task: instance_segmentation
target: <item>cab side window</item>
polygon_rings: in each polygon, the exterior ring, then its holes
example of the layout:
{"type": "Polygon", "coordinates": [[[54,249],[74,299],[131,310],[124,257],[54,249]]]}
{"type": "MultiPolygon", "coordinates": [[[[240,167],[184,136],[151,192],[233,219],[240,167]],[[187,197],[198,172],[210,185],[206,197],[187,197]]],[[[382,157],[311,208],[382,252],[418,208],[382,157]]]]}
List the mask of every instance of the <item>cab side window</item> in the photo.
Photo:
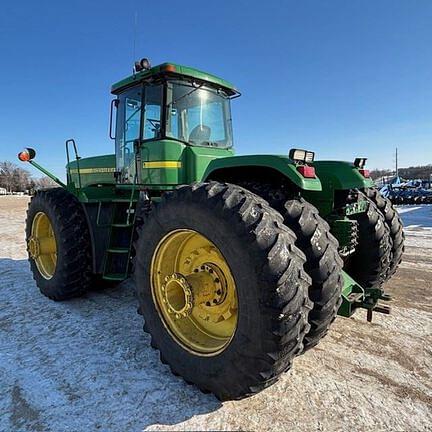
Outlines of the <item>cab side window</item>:
{"type": "Polygon", "coordinates": [[[152,139],[156,139],[161,138],[161,117],[162,109],[161,111],[162,99],[162,91],[163,87],[160,85],[155,86],[147,86],[145,89],[144,122],[143,135],[143,140],[152,139]]]}

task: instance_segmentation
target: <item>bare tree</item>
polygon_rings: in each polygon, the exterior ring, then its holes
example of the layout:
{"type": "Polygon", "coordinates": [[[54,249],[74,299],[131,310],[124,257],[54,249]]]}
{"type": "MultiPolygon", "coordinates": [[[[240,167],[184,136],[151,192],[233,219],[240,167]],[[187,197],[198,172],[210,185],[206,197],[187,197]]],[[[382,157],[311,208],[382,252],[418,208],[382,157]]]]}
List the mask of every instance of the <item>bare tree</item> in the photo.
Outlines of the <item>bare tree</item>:
{"type": "Polygon", "coordinates": [[[34,179],[34,185],[35,189],[43,189],[50,188],[58,186],[50,177],[46,176],[36,179],[34,179]]]}
{"type": "Polygon", "coordinates": [[[30,182],[31,176],[30,178],[30,174],[28,171],[21,168],[16,168],[13,172],[13,187],[14,191],[21,192],[23,192],[29,189],[30,182]]]}
{"type": "MultiPolygon", "coordinates": [[[[402,178],[409,179],[420,179],[429,180],[432,173],[432,164],[428,164],[430,165],[417,166],[405,168],[399,168],[399,174],[402,178]]],[[[388,176],[395,175],[395,171],[387,169],[379,170],[377,169],[370,172],[372,178],[377,179],[384,176],[388,176]]]]}
{"type": "Polygon", "coordinates": [[[0,186],[3,187],[10,193],[13,191],[13,187],[14,183],[13,176],[14,171],[17,167],[16,165],[8,161],[3,161],[5,162],[0,162],[0,186]]]}
{"type": "Polygon", "coordinates": [[[8,161],[3,161],[5,162],[0,162],[0,186],[6,189],[8,193],[15,192],[22,192],[28,189],[31,179],[30,173],[28,171],[18,167],[17,165],[8,161]]]}

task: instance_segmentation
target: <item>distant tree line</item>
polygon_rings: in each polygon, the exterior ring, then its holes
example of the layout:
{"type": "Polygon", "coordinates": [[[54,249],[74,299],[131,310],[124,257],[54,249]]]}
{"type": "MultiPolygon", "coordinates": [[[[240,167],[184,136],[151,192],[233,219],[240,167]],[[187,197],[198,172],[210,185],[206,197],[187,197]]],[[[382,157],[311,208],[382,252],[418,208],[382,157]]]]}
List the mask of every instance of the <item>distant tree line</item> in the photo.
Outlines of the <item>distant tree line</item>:
{"type": "Polygon", "coordinates": [[[17,166],[17,165],[9,161],[0,162],[0,188],[4,188],[8,193],[19,192],[27,192],[31,193],[35,190],[54,186],[57,184],[48,177],[34,178],[31,176],[30,172],[17,166]]]}
{"type": "MultiPolygon", "coordinates": [[[[432,173],[432,164],[428,164],[428,165],[412,167],[404,168],[399,168],[399,176],[405,179],[418,179],[429,180],[432,173]]],[[[395,170],[371,170],[370,174],[373,179],[378,179],[384,176],[390,176],[395,175],[395,170]]]]}

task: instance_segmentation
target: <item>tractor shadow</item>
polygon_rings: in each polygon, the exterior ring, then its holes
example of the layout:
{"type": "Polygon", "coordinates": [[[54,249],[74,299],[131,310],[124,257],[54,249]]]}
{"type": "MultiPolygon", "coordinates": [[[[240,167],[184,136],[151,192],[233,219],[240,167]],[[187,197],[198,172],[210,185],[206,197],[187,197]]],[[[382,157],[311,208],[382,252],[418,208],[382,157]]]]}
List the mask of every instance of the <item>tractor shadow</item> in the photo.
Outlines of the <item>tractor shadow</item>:
{"type": "Polygon", "coordinates": [[[149,338],[142,330],[143,319],[136,313],[137,303],[131,281],[103,290],[99,287],[81,298],[65,302],[53,302],[41,295],[32,278],[27,261],[0,258],[0,353],[6,353],[0,359],[0,386],[3,395],[0,399],[0,412],[7,413],[0,421],[0,430],[80,430],[129,431],[142,430],[152,425],[177,425],[195,416],[215,412],[222,405],[213,395],[205,395],[170,372],[169,368],[160,362],[158,352],[151,348],[149,338]]]}

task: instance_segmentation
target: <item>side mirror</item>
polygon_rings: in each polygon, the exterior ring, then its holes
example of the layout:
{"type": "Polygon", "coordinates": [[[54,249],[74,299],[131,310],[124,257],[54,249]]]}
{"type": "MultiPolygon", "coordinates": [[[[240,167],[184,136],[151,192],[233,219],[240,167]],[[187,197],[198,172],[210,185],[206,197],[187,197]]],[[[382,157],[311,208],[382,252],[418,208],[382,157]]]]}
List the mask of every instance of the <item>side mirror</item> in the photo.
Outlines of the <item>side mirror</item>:
{"type": "Polygon", "coordinates": [[[35,158],[36,154],[36,152],[34,149],[30,148],[26,148],[18,154],[18,159],[23,162],[27,162],[35,158]]]}
{"type": "Polygon", "coordinates": [[[116,108],[117,110],[119,103],[119,99],[113,99],[111,102],[110,107],[110,111],[109,130],[109,135],[110,139],[115,139],[115,132],[113,135],[113,109],[116,108]]]}

